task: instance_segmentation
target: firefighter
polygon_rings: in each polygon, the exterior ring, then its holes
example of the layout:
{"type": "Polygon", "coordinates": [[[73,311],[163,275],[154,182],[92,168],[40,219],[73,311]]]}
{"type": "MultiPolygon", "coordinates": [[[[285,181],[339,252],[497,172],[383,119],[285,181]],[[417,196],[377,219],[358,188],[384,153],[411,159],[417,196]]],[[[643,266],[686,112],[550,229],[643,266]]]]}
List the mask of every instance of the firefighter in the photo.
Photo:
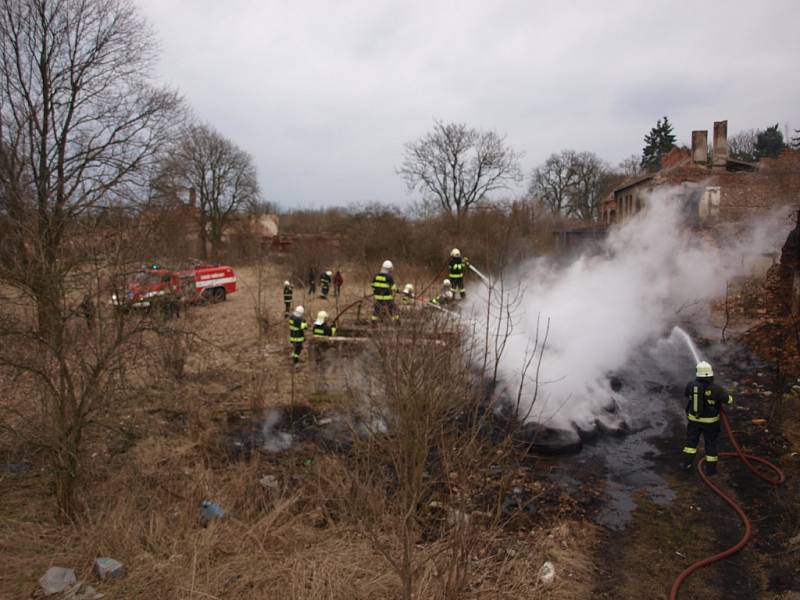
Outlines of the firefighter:
{"type": "Polygon", "coordinates": [[[328,318],[328,313],[323,310],[318,312],[317,318],[313,325],[313,329],[312,330],[314,337],[331,337],[336,335],[336,329],[335,325],[332,325],[327,322],[328,318]]]}
{"type": "Polygon", "coordinates": [[[283,299],[285,308],[284,317],[288,318],[290,313],[293,296],[293,286],[289,280],[285,280],[283,283],[283,299]]]}
{"type": "Polygon", "coordinates": [[[320,276],[320,285],[321,293],[320,297],[327,300],[328,295],[330,290],[330,286],[332,282],[332,272],[329,270],[324,272],[320,276]]]}
{"type": "Polygon", "coordinates": [[[397,314],[394,299],[397,288],[392,275],[393,267],[393,263],[389,260],[385,260],[382,264],[381,271],[374,276],[372,283],[374,301],[373,314],[371,318],[373,324],[376,324],[382,317],[383,313],[388,313],[394,321],[400,320],[397,314]]]}
{"type": "Polygon", "coordinates": [[[693,466],[701,433],[704,439],[706,458],[706,475],[716,475],[718,458],[717,440],[720,432],[720,410],[722,404],[733,404],[733,398],[721,387],[714,383],[712,366],[707,362],[703,361],[696,365],[696,379],[688,383],[685,390],[685,395],[687,399],[686,411],[688,420],[686,442],[683,449],[684,457],[683,468],[690,471],[693,466]]]}
{"type": "Polygon", "coordinates": [[[401,302],[403,306],[409,306],[413,304],[415,298],[414,287],[412,283],[406,283],[401,293],[401,302]]]}
{"type": "Polygon", "coordinates": [[[453,248],[450,254],[450,258],[448,262],[449,278],[451,285],[454,299],[466,298],[463,282],[465,269],[469,267],[469,260],[465,257],[462,258],[459,248],[453,248]]]}
{"type": "Polygon", "coordinates": [[[292,345],[292,352],[291,356],[294,363],[298,363],[300,355],[305,339],[305,329],[309,326],[303,318],[304,314],[304,307],[301,305],[296,307],[288,321],[289,327],[289,340],[292,345]]]}
{"type": "Polygon", "coordinates": [[[431,304],[438,306],[443,306],[448,304],[452,302],[454,298],[454,294],[452,290],[452,284],[449,279],[445,279],[442,283],[442,287],[439,295],[430,300],[431,304]]]}

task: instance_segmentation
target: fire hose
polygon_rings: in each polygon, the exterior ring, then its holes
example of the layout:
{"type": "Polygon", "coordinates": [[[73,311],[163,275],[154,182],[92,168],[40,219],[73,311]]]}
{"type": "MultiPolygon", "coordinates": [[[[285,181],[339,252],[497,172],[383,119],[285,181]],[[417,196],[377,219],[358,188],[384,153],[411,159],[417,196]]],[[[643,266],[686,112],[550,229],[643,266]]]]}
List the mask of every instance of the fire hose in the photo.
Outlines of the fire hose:
{"type": "MultiPolygon", "coordinates": [[[[335,324],[342,315],[355,306],[360,304],[369,299],[374,294],[367,294],[361,298],[349,304],[341,310],[338,313],[334,319],[333,323],[335,324]]],[[[441,276],[442,272],[447,268],[446,266],[437,273],[428,285],[420,291],[420,295],[424,294],[427,289],[431,287],[441,276]]]]}
{"type": "MultiPolygon", "coordinates": [[[[698,471],[701,478],[706,485],[736,512],[744,528],[744,532],[740,540],[734,545],[720,553],[704,558],[693,563],[674,580],[670,594],[670,600],[677,600],[679,589],[683,582],[694,572],[713,563],[729,557],[737,553],[745,547],[752,537],[752,525],[747,515],[739,504],[729,495],[713,483],[702,467],[707,457],[703,457],[698,463],[698,471]]],[[[723,428],[735,451],[736,452],[721,452],[720,456],[738,458],[755,476],[773,486],[781,485],[785,480],[785,474],[781,469],[763,458],[745,453],[739,445],[734,436],[727,415],[721,410],[721,419],[723,428]],[[758,463],[772,472],[774,476],[767,475],[759,471],[752,463],[758,463]]]]}
{"type": "MultiPolygon", "coordinates": [[[[374,294],[368,294],[362,298],[354,301],[338,312],[332,323],[336,324],[341,316],[355,306],[359,305],[370,298],[374,294]]],[[[442,274],[447,268],[445,265],[419,293],[420,296],[424,294],[435,282],[439,280],[442,274]]],[[[469,267],[490,289],[492,285],[488,278],[475,267],[470,264],[469,267]]],[[[443,312],[453,315],[458,315],[437,305],[429,305],[443,312]]],[[[416,298],[413,298],[414,301],[420,301],[416,298]]]]}

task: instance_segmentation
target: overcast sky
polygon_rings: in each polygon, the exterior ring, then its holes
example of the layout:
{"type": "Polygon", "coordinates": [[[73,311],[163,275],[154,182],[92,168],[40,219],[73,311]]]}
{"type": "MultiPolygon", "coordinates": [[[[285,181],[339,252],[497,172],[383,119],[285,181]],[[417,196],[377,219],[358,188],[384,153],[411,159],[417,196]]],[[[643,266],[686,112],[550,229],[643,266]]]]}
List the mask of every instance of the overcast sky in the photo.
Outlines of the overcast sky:
{"type": "Polygon", "coordinates": [[[641,154],[643,136],[665,113],[674,124],[679,142],[689,143],[691,129],[712,129],[713,120],[729,120],[729,134],[778,122],[800,127],[800,1],[653,1],[476,1],[356,0],[351,1],[175,0],[135,0],[156,30],[162,49],[157,76],[180,90],[197,115],[254,157],[265,198],[285,208],[377,201],[404,204],[413,199],[395,170],[402,161],[403,144],[424,135],[438,118],[505,133],[509,144],[525,154],[522,164],[526,175],[550,154],[565,149],[593,151],[614,165],[632,153],[641,154]]]}

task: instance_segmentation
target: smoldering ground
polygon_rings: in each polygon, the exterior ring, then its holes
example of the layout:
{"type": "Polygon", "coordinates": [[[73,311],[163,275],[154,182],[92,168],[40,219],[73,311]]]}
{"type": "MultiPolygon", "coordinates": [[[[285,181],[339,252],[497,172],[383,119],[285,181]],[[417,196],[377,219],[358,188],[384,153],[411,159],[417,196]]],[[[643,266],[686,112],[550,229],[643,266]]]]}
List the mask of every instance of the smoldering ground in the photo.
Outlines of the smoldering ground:
{"type": "Polygon", "coordinates": [[[498,374],[504,396],[517,404],[523,418],[558,428],[592,429],[605,420],[628,421],[630,399],[608,375],[642,364],[689,375],[693,359],[683,340],[672,331],[688,307],[704,307],[708,301],[723,295],[730,279],[750,272],[756,260],[778,249],[792,225],[786,211],[776,210],[761,219],[725,229],[708,229],[689,226],[680,189],[659,190],[648,198],[644,210],[621,226],[613,227],[599,249],[582,255],[565,267],[557,267],[544,259],[535,259],[506,274],[490,290],[475,280],[469,311],[489,330],[489,352],[496,355],[500,347],[498,374]],[[487,315],[486,302],[492,303],[487,315]]]}

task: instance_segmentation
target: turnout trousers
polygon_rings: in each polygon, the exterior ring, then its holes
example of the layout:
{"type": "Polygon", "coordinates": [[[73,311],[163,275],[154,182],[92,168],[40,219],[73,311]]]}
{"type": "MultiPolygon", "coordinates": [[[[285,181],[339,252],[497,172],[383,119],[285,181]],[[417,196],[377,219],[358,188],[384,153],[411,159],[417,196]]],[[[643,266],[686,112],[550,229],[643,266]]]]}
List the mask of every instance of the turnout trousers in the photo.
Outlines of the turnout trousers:
{"type": "Polygon", "coordinates": [[[399,315],[397,314],[395,302],[392,300],[375,300],[373,308],[373,314],[371,318],[372,322],[375,323],[382,319],[384,315],[390,316],[392,320],[396,321],[399,319],[399,315]]]}
{"type": "Polygon", "coordinates": [[[701,435],[704,439],[704,445],[706,458],[709,468],[715,469],[718,458],[718,439],[721,428],[719,422],[707,424],[694,422],[690,420],[687,424],[686,441],[683,451],[684,455],[684,465],[688,467],[693,464],[701,435]]]}

